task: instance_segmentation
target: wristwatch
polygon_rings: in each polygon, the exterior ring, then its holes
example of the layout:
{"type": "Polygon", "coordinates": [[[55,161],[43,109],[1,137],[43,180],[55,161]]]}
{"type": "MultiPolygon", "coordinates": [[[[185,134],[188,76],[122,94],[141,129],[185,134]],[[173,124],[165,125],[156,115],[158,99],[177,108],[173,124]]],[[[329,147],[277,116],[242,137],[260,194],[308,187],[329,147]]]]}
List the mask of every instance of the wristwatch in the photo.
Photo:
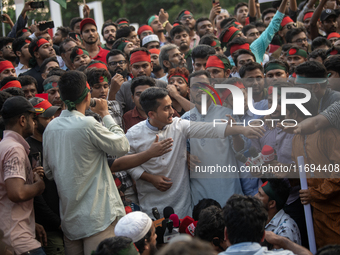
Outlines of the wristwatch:
{"type": "Polygon", "coordinates": [[[169,21],[168,20],[166,21],[162,24],[163,28],[165,28],[168,22],[169,24],[169,21]]]}

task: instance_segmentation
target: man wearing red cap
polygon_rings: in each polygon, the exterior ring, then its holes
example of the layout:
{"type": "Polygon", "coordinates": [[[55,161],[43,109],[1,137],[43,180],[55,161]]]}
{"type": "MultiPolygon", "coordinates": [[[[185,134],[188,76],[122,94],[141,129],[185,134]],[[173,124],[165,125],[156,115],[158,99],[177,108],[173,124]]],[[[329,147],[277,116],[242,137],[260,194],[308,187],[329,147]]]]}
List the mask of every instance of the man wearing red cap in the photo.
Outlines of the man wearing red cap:
{"type": "Polygon", "coordinates": [[[10,61],[6,60],[2,61],[0,61],[0,81],[6,77],[13,76],[13,77],[17,77],[17,75],[15,69],[13,65],[10,61]]]}
{"type": "MultiPolygon", "coordinates": [[[[133,76],[134,77],[146,76],[150,77],[153,69],[153,65],[151,61],[151,55],[149,51],[144,48],[138,48],[131,51],[130,56],[130,69],[133,76]]],[[[130,87],[131,87],[131,80],[124,82],[121,86],[120,90],[116,93],[116,100],[120,102],[122,105],[124,113],[136,107],[132,100],[132,95],[130,87]]],[[[156,82],[156,86],[166,88],[166,82],[157,79],[156,82]]]]}
{"type": "Polygon", "coordinates": [[[113,43],[115,42],[116,36],[117,26],[115,23],[111,22],[106,22],[108,23],[104,23],[102,29],[102,35],[106,43],[103,47],[103,48],[107,50],[111,50],[112,48],[113,43]]]}
{"type": "Polygon", "coordinates": [[[106,64],[106,55],[107,55],[109,51],[102,48],[97,44],[99,39],[99,35],[97,31],[97,27],[95,22],[92,18],[86,18],[81,21],[80,26],[80,31],[81,37],[83,40],[85,47],[91,58],[92,59],[101,61],[106,64]]]}

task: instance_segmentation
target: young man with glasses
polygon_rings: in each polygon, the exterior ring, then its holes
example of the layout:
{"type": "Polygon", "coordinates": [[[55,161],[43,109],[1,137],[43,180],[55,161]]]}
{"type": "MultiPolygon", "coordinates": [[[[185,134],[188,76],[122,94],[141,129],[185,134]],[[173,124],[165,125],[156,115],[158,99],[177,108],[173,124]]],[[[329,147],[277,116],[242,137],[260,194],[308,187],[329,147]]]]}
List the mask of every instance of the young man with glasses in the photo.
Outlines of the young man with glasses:
{"type": "Polygon", "coordinates": [[[12,46],[12,44],[14,40],[13,38],[5,37],[1,39],[0,46],[0,57],[1,57],[11,62],[15,68],[17,65],[16,61],[16,56],[13,51],[12,46]]]}
{"type": "Polygon", "coordinates": [[[181,11],[176,20],[179,20],[190,32],[189,31],[190,41],[190,50],[199,44],[200,37],[196,34],[195,29],[195,24],[196,22],[191,12],[187,10],[182,10],[184,11],[181,11]]]}
{"type": "Polygon", "coordinates": [[[307,36],[304,29],[300,28],[295,28],[290,30],[286,33],[286,34],[285,38],[287,43],[290,43],[294,45],[302,48],[307,52],[308,52],[309,45],[307,41],[307,36]]]}

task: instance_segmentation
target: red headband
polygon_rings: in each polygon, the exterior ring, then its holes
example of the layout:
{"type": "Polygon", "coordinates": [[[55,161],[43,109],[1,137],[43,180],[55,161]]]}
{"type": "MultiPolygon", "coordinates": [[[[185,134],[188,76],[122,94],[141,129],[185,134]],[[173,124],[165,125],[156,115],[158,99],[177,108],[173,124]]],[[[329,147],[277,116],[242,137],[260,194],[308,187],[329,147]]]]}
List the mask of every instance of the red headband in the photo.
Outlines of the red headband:
{"type": "MultiPolygon", "coordinates": [[[[222,102],[224,102],[228,97],[231,93],[232,92],[228,89],[222,92],[222,102]]],[[[232,84],[234,85],[240,89],[245,89],[244,85],[242,83],[238,82],[234,83],[236,84],[232,84]]]]}
{"type": "Polygon", "coordinates": [[[328,54],[331,55],[337,55],[338,53],[339,52],[335,49],[333,50],[328,54]]]}
{"type": "Polygon", "coordinates": [[[330,33],[327,37],[327,41],[328,40],[331,38],[335,38],[333,37],[339,38],[340,36],[340,34],[335,32],[330,33]]]}
{"type": "Polygon", "coordinates": [[[133,53],[132,54],[130,58],[130,64],[133,65],[135,63],[139,62],[143,62],[145,61],[151,63],[151,57],[147,52],[143,51],[137,51],[133,53]]]}
{"type": "Polygon", "coordinates": [[[88,82],[86,82],[86,86],[90,91],[91,89],[88,82]]]}
{"type": "Polygon", "coordinates": [[[99,68],[97,69],[101,68],[105,68],[103,69],[108,70],[107,66],[105,64],[101,63],[94,63],[90,65],[86,68],[99,68]]]}
{"type": "Polygon", "coordinates": [[[221,59],[220,59],[216,56],[210,56],[207,61],[206,66],[206,68],[211,67],[216,67],[220,68],[225,69],[225,67],[221,59]]]}
{"type": "Polygon", "coordinates": [[[250,50],[250,45],[247,43],[241,45],[237,44],[236,44],[230,47],[230,54],[232,54],[236,51],[240,49],[243,49],[250,50]]]}
{"type": "Polygon", "coordinates": [[[281,24],[280,25],[282,28],[289,23],[294,22],[289,16],[287,16],[283,18],[281,24]]]}
{"type": "Polygon", "coordinates": [[[5,89],[13,87],[22,88],[21,85],[22,84],[18,81],[16,80],[12,80],[14,81],[11,81],[5,84],[0,90],[1,91],[5,90],[5,89]]]}
{"type": "Polygon", "coordinates": [[[5,60],[6,61],[1,61],[0,64],[0,74],[5,70],[10,68],[13,69],[14,69],[14,68],[13,64],[9,61],[5,60]]]}
{"type": "Polygon", "coordinates": [[[43,100],[43,101],[34,106],[34,108],[42,108],[46,110],[52,106],[52,104],[47,100],[43,100]]]}
{"type": "Polygon", "coordinates": [[[303,20],[304,21],[307,19],[312,17],[313,16],[313,12],[308,12],[304,15],[303,20]]]}
{"type": "Polygon", "coordinates": [[[34,52],[38,49],[44,44],[49,43],[46,39],[42,38],[40,39],[36,42],[36,45],[33,50],[34,52]]]}
{"type": "Polygon", "coordinates": [[[121,24],[130,24],[126,21],[120,21],[118,24],[120,25],[121,24]]]}
{"type": "Polygon", "coordinates": [[[239,32],[241,31],[235,27],[230,27],[225,33],[223,37],[223,42],[229,42],[229,41],[234,34],[234,33],[239,32]]]}
{"type": "Polygon", "coordinates": [[[154,49],[150,49],[149,51],[151,54],[155,54],[159,55],[160,53],[160,49],[152,48],[154,49]]]}
{"type": "Polygon", "coordinates": [[[240,23],[235,21],[234,24],[238,26],[242,24],[240,23]]]}
{"type": "Polygon", "coordinates": [[[30,42],[31,44],[31,40],[25,39],[25,42],[29,44],[30,42]]]}
{"type": "Polygon", "coordinates": [[[171,75],[170,75],[168,79],[169,82],[171,78],[174,77],[179,77],[179,76],[183,78],[188,85],[188,77],[183,74],[179,73],[175,73],[171,75]]]}
{"type": "Polygon", "coordinates": [[[149,29],[153,34],[153,29],[148,25],[144,25],[142,26],[138,29],[137,35],[138,33],[139,37],[144,31],[148,31],[149,29]]]}

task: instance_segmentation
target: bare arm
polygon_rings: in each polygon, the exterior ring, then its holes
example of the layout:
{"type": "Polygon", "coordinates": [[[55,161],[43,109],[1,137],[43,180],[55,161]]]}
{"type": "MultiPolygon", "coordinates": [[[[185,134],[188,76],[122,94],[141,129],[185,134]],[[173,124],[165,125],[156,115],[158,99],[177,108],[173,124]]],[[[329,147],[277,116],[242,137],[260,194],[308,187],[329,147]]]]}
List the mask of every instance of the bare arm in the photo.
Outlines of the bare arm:
{"type": "Polygon", "coordinates": [[[249,13],[249,17],[256,17],[256,7],[255,0],[250,0],[248,1],[249,13]]]}
{"type": "Polygon", "coordinates": [[[298,8],[297,9],[297,4],[296,0],[290,0],[289,5],[289,9],[292,11],[296,12],[298,8]]]}
{"type": "Polygon", "coordinates": [[[301,134],[305,135],[314,133],[319,130],[322,129],[329,127],[331,124],[326,117],[320,114],[314,117],[308,118],[304,120],[297,125],[293,127],[284,127],[283,130],[288,133],[301,134]]]}
{"type": "Polygon", "coordinates": [[[280,5],[278,9],[279,12],[284,13],[285,13],[286,9],[287,3],[288,0],[283,0],[280,5]]]}
{"type": "Polygon", "coordinates": [[[34,181],[36,181],[32,184],[25,184],[24,180],[20,178],[10,178],[5,181],[5,184],[8,196],[11,201],[15,203],[28,201],[36,196],[41,194],[45,188],[45,185],[43,181],[36,172],[35,174],[34,172],[34,181]]]}
{"type": "Polygon", "coordinates": [[[319,4],[315,10],[312,17],[310,21],[310,25],[311,37],[312,40],[319,36],[318,25],[317,27],[317,22],[321,15],[323,8],[327,1],[328,0],[321,0],[319,4]]]}

